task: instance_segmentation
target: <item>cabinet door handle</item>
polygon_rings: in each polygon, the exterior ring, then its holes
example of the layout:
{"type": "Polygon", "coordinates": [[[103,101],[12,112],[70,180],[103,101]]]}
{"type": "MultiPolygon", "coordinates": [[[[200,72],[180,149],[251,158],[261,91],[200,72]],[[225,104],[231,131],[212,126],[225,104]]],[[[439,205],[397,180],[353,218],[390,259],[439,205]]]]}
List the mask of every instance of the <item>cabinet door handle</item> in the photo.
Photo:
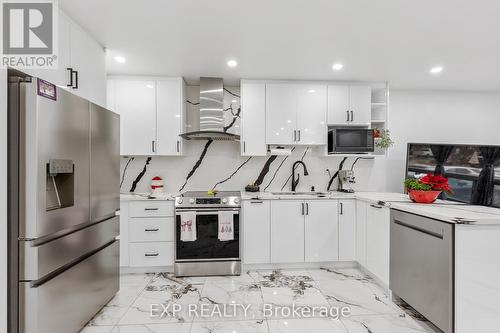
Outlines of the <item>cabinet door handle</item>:
{"type": "Polygon", "coordinates": [[[73,72],[75,75],[75,85],[71,88],[75,89],[78,89],[79,87],[79,82],[78,71],[73,71],[73,72]]]}
{"type": "Polygon", "coordinates": [[[383,207],[378,205],[370,204],[371,207],[379,209],[382,209],[383,207]]]}
{"type": "Polygon", "coordinates": [[[346,111],[347,115],[346,121],[349,122],[350,121],[349,116],[349,110],[346,111]]]}
{"type": "Polygon", "coordinates": [[[67,71],[69,71],[69,76],[70,80],[69,84],[66,85],[69,87],[73,87],[73,69],[71,68],[67,68],[67,71]]]}
{"type": "Polygon", "coordinates": [[[159,254],[160,253],[145,253],[145,257],[157,257],[159,254]]]}
{"type": "Polygon", "coordinates": [[[306,215],[309,215],[309,204],[308,203],[304,204],[306,205],[306,215]]]}
{"type": "Polygon", "coordinates": [[[250,201],[251,204],[261,204],[264,202],[262,201],[250,201]]]}
{"type": "Polygon", "coordinates": [[[148,232],[154,232],[159,231],[159,228],[151,229],[146,228],[145,231],[148,232]]]}
{"type": "Polygon", "coordinates": [[[296,130],[294,130],[293,133],[294,137],[293,141],[296,142],[297,140],[296,130]]]}
{"type": "Polygon", "coordinates": [[[177,140],[176,147],[178,154],[180,151],[180,142],[181,141],[177,140]]]}
{"type": "Polygon", "coordinates": [[[298,140],[300,143],[301,139],[301,132],[302,131],[298,130],[298,140]]]}
{"type": "Polygon", "coordinates": [[[246,141],[243,141],[243,152],[246,152],[246,141]]]}
{"type": "Polygon", "coordinates": [[[155,142],[153,139],[152,144],[152,152],[155,152],[155,142]]]}
{"type": "Polygon", "coordinates": [[[349,111],[351,112],[351,122],[354,121],[353,112],[353,110],[349,111]]]}
{"type": "Polygon", "coordinates": [[[144,208],[145,211],[158,211],[159,208],[144,208]]]}
{"type": "Polygon", "coordinates": [[[304,203],[301,203],[301,215],[305,215],[304,212],[305,212],[304,203]]]}
{"type": "Polygon", "coordinates": [[[343,215],[343,204],[344,203],[340,202],[340,215],[343,215]]]}

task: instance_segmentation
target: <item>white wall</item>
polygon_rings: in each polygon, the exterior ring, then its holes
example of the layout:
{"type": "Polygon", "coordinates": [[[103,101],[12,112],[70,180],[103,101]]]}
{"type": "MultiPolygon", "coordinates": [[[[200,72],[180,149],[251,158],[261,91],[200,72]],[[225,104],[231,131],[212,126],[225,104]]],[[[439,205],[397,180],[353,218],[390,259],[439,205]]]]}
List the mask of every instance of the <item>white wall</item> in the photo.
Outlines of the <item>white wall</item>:
{"type": "Polygon", "coordinates": [[[455,143],[500,145],[500,93],[428,91],[390,90],[390,105],[389,126],[395,145],[389,152],[387,161],[387,173],[388,173],[386,189],[390,191],[402,191],[402,182],[405,170],[406,146],[408,142],[455,143]]]}
{"type": "Polygon", "coordinates": [[[5,332],[7,331],[7,85],[6,70],[0,68],[0,331],[5,332]]]}

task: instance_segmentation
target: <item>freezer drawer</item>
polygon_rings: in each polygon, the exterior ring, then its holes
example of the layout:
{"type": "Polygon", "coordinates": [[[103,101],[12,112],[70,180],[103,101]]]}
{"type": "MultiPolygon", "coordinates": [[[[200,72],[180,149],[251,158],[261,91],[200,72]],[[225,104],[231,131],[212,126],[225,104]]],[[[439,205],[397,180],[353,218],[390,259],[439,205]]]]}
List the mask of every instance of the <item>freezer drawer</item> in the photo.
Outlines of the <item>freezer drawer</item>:
{"type": "Polygon", "coordinates": [[[20,242],[21,257],[20,268],[20,280],[26,280],[35,281],[60,268],[72,262],[115,239],[119,234],[119,217],[117,216],[77,231],[38,246],[32,246],[32,242],[20,242]]]}
{"type": "Polygon", "coordinates": [[[119,290],[119,241],[114,241],[113,243],[68,270],[48,281],[36,287],[31,287],[29,283],[20,283],[21,316],[20,321],[22,333],[77,333],[114,295],[119,290]]]}
{"type": "Polygon", "coordinates": [[[390,288],[394,294],[402,299],[446,333],[453,333],[453,236],[453,225],[443,222],[420,216],[391,209],[390,250],[390,288]]]}

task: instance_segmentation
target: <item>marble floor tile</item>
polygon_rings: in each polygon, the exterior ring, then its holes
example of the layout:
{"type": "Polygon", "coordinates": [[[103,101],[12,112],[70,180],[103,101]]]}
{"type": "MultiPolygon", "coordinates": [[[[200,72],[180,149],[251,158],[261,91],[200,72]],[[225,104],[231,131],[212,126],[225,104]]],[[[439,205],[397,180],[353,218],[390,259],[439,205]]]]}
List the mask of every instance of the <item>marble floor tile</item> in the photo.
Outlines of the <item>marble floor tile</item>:
{"type": "Polygon", "coordinates": [[[328,281],[333,279],[336,280],[351,280],[368,281],[372,281],[372,278],[364,273],[360,270],[355,268],[333,268],[323,267],[319,269],[308,270],[308,272],[314,281],[328,281]]]}
{"type": "Polygon", "coordinates": [[[128,306],[111,305],[107,305],[99,311],[96,315],[88,324],[88,326],[105,326],[114,325],[118,323],[122,317],[126,314],[128,310],[128,306]]]}
{"type": "Polygon", "coordinates": [[[191,324],[187,323],[172,323],[170,324],[165,324],[133,325],[115,326],[110,333],[190,333],[191,324]]]}
{"type": "Polygon", "coordinates": [[[269,333],[293,333],[316,332],[321,333],[325,332],[332,333],[351,333],[346,330],[343,324],[340,320],[335,320],[323,318],[309,318],[307,319],[288,319],[272,320],[268,320],[269,333]]]}
{"type": "Polygon", "coordinates": [[[435,333],[439,331],[430,326],[426,325],[425,323],[419,322],[406,315],[391,315],[375,316],[354,316],[341,319],[346,328],[346,332],[353,333],[381,332],[386,333],[416,333],[421,332],[435,333]]]}
{"type": "Polygon", "coordinates": [[[349,307],[352,315],[385,314],[398,314],[402,313],[401,309],[391,301],[386,292],[377,285],[368,281],[362,281],[354,279],[349,280],[347,279],[338,280],[332,279],[328,280],[317,281],[317,284],[321,292],[332,306],[339,307],[349,307]]]}
{"type": "Polygon", "coordinates": [[[209,321],[232,320],[245,320],[264,319],[262,311],[263,303],[262,293],[260,287],[255,286],[255,282],[250,282],[232,281],[234,282],[216,283],[206,283],[201,294],[201,304],[206,304],[213,310],[226,308],[228,310],[221,316],[217,313],[213,316],[195,317],[194,321],[209,321]]]}
{"type": "Polygon", "coordinates": [[[191,322],[193,318],[189,316],[187,304],[198,304],[200,301],[202,285],[192,285],[181,279],[176,279],[170,275],[161,273],[156,275],[145,288],[130,307],[119,323],[120,325],[143,324],[165,323],[176,322],[191,322]],[[157,316],[151,315],[151,307],[152,305],[161,312],[157,316]],[[181,311],[175,313],[174,309],[177,305],[181,311]],[[166,314],[162,312],[165,307],[166,314]]]}
{"type": "Polygon", "coordinates": [[[86,326],[88,327],[84,327],[79,333],[110,333],[114,326],[86,326]]]}
{"type": "Polygon", "coordinates": [[[268,333],[268,328],[267,324],[265,320],[256,320],[252,321],[234,321],[212,322],[194,322],[191,328],[191,333],[268,333]]]}
{"type": "Polygon", "coordinates": [[[439,332],[436,328],[420,315],[406,305],[397,303],[390,299],[387,292],[361,271],[354,268],[324,268],[304,270],[266,270],[248,271],[237,277],[213,277],[177,278],[170,272],[151,274],[124,274],[121,279],[120,291],[95,317],[82,332],[87,333],[161,333],[179,332],[181,333],[252,332],[258,333],[291,332],[368,333],[396,333],[439,332]],[[274,308],[293,306],[300,307],[349,307],[352,315],[338,319],[333,315],[323,319],[324,313],[318,313],[312,318],[295,318],[278,311],[269,316],[269,312],[263,313],[264,304],[269,304],[274,308]],[[188,313],[189,304],[195,304],[199,310],[203,306],[213,307],[227,305],[229,316],[214,316],[207,318],[188,313]],[[160,318],[151,315],[151,304],[167,307],[167,314],[160,318]],[[240,309],[236,315],[232,314],[231,304],[250,305],[247,315],[240,309]],[[181,312],[173,314],[173,305],[180,307],[181,312]]]}

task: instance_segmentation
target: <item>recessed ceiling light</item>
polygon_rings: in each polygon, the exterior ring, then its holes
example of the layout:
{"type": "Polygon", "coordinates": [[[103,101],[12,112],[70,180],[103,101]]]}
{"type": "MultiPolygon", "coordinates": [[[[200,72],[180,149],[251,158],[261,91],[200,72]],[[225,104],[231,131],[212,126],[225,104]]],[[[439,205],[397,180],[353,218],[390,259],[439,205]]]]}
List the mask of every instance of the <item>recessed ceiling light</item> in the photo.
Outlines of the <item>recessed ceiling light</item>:
{"type": "Polygon", "coordinates": [[[119,63],[124,63],[126,62],[126,58],[122,56],[116,56],[115,55],[114,60],[119,63]]]}
{"type": "Polygon", "coordinates": [[[436,67],[432,67],[430,70],[430,73],[433,74],[437,74],[442,72],[443,71],[443,67],[441,66],[434,66],[436,67]]]}
{"type": "Polygon", "coordinates": [[[339,63],[337,63],[333,65],[332,68],[333,70],[338,71],[342,69],[343,68],[343,64],[339,63]]]}
{"type": "Polygon", "coordinates": [[[154,88],[154,86],[150,84],[147,84],[146,87],[152,89],[154,88]]]}
{"type": "Polygon", "coordinates": [[[227,61],[227,66],[231,67],[232,68],[236,67],[238,64],[236,60],[231,60],[227,61]]]}
{"type": "Polygon", "coordinates": [[[315,93],[315,90],[313,89],[311,89],[307,92],[311,93],[315,93]]]}

